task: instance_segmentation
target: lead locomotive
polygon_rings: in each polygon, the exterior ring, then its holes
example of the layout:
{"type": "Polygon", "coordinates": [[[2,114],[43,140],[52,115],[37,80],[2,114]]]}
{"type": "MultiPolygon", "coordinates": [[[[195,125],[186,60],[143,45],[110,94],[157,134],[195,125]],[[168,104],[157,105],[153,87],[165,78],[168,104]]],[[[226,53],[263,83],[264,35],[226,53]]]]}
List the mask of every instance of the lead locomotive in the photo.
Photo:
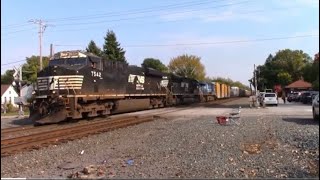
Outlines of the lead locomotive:
{"type": "Polygon", "coordinates": [[[49,62],[49,66],[40,71],[38,74],[33,100],[30,107],[30,118],[37,124],[44,124],[55,123],[71,119],[77,119],[133,111],[174,105],[189,101],[200,101],[204,99],[199,82],[195,80],[178,76],[171,74],[162,73],[153,69],[134,66],[130,66],[125,63],[105,60],[90,53],[78,51],[64,51],[56,54],[49,62]]]}

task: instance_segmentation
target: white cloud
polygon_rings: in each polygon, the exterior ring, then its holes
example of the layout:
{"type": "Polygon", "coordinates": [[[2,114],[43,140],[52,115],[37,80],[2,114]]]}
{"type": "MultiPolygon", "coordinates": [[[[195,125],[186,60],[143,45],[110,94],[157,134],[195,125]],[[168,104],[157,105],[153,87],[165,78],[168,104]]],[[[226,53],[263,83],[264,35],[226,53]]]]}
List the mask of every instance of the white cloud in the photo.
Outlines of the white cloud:
{"type": "Polygon", "coordinates": [[[274,0],[275,4],[278,4],[282,6],[288,7],[297,6],[302,7],[306,7],[319,8],[319,0],[274,0]]]}
{"type": "Polygon", "coordinates": [[[244,46],[248,46],[245,44],[249,44],[249,42],[247,43],[232,43],[235,41],[245,41],[250,39],[246,37],[236,36],[204,36],[199,34],[189,33],[181,33],[177,34],[175,33],[173,34],[165,34],[161,35],[161,40],[162,38],[166,45],[167,44],[179,44],[182,46],[175,46],[176,48],[183,47],[191,47],[194,49],[200,49],[216,47],[225,47],[244,46]],[[186,45],[182,45],[180,44],[188,44],[186,45]]]}
{"type": "Polygon", "coordinates": [[[187,9],[176,11],[170,11],[172,12],[160,15],[160,19],[163,21],[173,21],[190,20],[194,20],[206,23],[212,22],[231,21],[246,21],[258,23],[268,23],[280,18],[289,16],[300,16],[303,9],[308,8],[319,8],[319,0],[273,0],[266,4],[260,1],[255,4],[250,4],[247,6],[230,6],[225,8],[219,9],[200,10],[194,9],[187,9]],[[260,10],[263,13],[259,13],[260,10]]]}
{"type": "Polygon", "coordinates": [[[195,12],[173,12],[172,14],[168,14],[160,16],[160,19],[164,21],[170,21],[191,20],[196,20],[201,21],[206,23],[209,22],[230,21],[240,20],[257,22],[260,23],[270,22],[272,20],[271,19],[265,16],[255,14],[253,15],[249,13],[245,14],[245,13],[249,11],[245,11],[239,12],[233,9],[227,9],[227,10],[214,13],[211,11],[206,10],[195,12]]]}

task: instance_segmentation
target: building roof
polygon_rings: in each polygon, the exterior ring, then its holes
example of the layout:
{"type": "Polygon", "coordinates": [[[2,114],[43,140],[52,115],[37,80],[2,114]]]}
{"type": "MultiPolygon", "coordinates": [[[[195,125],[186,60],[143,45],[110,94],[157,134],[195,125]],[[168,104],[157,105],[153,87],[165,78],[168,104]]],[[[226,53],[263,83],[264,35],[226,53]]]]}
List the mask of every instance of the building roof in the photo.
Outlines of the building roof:
{"type": "Polygon", "coordinates": [[[10,84],[1,84],[1,97],[10,86],[10,84]]]}
{"type": "Polygon", "coordinates": [[[311,88],[312,86],[312,84],[308,82],[306,82],[302,80],[297,80],[299,81],[296,81],[292,83],[285,87],[288,88],[311,88]]]}

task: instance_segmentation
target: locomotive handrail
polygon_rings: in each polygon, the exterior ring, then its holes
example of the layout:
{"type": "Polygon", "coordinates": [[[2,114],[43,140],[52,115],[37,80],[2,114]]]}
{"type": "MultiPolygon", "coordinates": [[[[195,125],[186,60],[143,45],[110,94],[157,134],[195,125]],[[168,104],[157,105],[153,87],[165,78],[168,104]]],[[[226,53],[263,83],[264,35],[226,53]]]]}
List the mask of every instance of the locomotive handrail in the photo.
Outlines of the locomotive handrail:
{"type": "Polygon", "coordinates": [[[57,93],[59,97],[60,94],[60,78],[58,78],[58,92],[57,93]]]}
{"type": "Polygon", "coordinates": [[[75,96],[76,94],[76,92],[72,84],[73,83],[69,83],[68,78],[67,78],[65,82],[67,84],[66,88],[67,86],[68,92],[68,96],[69,94],[69,86],[67,85],[71,85],[72,89],[74,93],[75,96]]]}
{"type": "MultiPolygon", "coordinates": [[[[67,90],[69,96],[69,87],[67,86],[65,86],[67,90]]],[[[66,85],[68,80],[68,79],[68,77],[65,81],[66,85]]]]}

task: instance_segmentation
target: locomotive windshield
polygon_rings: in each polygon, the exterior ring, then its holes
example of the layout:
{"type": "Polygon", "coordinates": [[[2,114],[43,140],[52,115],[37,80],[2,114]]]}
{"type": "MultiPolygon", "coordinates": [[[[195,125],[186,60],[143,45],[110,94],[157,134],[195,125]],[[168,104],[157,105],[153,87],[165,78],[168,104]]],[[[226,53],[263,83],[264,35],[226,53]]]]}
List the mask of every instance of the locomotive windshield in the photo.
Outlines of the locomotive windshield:
{"type": "Polygon", "coordinates": [[[94,68],[102,69],[101,60],[101,58],[93,54],[79,51],[65,51],[57,53],[53,56],[53,57],[49,62],[49,66],[62,66],[72,68],[77,68],[75,69],[81,68],[85,66],[90,66],[94,68]]]}
{"type": "Polygon", "coordinates": [[[87,58],[83,57],[85,58],[71,58],[63,59],[65,58],[61,59],[54,59],[49,61],[49,66],[65,65],[72,66],[82,66],[87,65],[87,58]]]}

